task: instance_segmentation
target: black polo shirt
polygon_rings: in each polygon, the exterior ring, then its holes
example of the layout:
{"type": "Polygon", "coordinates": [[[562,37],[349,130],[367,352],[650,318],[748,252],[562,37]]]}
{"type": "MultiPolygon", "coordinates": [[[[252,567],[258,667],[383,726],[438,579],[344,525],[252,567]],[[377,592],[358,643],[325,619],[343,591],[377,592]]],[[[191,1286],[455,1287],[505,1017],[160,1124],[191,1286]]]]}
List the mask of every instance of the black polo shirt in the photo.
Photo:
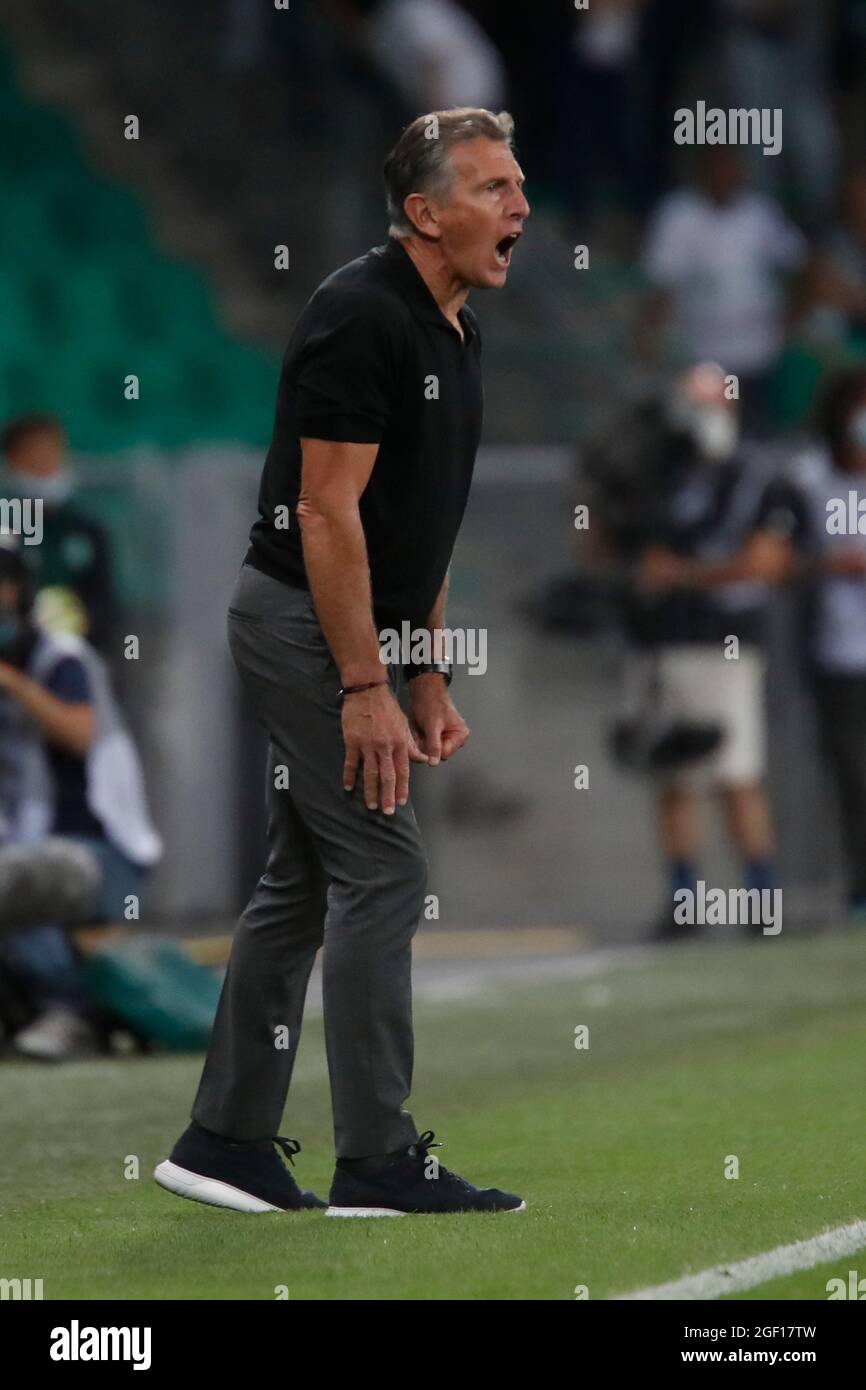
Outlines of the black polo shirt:
{"type": "Polygon", "coordinates": [[[308,588],[296,510],[301,480],[301,437],[380,445],[372,474],[359,503],[368,552],[375,621],[379,629],[408,620],[416,627],[426,623],[443,582],[466,505],[481,428],[483,402],[480,366],[480,335],[474,314],[465,306],[458,312],[464,339],[447,320],[402,245],[393,239],[329,275],[305,306],[287,348],[280,377],[272,442],[264,466],[259,496],[259,517],[253,525],[246,561],[266,573],[298,587],[308,588]]]}

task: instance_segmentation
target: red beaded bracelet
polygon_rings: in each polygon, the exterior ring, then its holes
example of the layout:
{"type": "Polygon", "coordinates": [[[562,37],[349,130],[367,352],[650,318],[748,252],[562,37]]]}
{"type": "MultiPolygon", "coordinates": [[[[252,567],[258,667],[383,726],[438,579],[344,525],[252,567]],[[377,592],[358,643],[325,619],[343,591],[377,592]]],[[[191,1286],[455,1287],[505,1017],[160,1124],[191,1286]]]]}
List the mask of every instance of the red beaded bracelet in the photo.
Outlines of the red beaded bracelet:
{"type": "Polygon", "coordinates": [[[378,681],[365,683],[340,689],[339,694],[340,698],[353,694],[362,692],[380,686],[389,684],[388,678],[378,681]]]}

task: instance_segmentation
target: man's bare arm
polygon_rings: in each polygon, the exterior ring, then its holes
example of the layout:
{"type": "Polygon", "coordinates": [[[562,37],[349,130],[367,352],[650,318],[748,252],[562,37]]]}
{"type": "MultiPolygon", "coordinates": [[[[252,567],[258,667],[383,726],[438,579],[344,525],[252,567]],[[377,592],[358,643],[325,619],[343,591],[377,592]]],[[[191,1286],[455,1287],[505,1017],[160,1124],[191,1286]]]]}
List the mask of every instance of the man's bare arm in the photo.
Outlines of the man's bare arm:
{"type": "Polygon", "coordinates": [[[95,733],[95,714],[93,706],[88,702],[65,702],[44,687],[8,663],[0,661],[0,688],[13,697],[37,725],[48,742],[84,758],[92,744],[95,733]]]}
{"type": "MultiPolygon", "coordinates": [[[[368,555],[359,508],[360,499],[369,480],[379,448],[374,444],[344,443],[303,438],[302,476],[298,512],[305,565],[316,611],[344,687],[386,681],[373,614],[368,555]]],[[[342,711],[342,726],[346,752],[343,783],[346,790],[353,789],[359,769],[362,765],[367,808],[393,814],[395,806],[408,800],[409,761],[427,761],[417,746],[402,710],[386,683],[345,698],[342,711]]]]}
{"type": "Polygon", "coordinates": [[[732,557],[708,560],[697,557],[684,557],[662,547],[654,547],[644,552],[638,565],[637,580],[639,587],[645,589],[708,589],[736,582],[751,581],[778,584],[794,579],[797,573],[796,549],[788,538],[776,533],[764,530],[756,532],[732,557]]]}
{"type": "MultiPolygon", "coordinates": [[[[468,740],[470,729],[451,701],[444,675],[437,673],[424,673],[413,678],[410,683],[410,709],[412,724],[418,742],[432,766],[452,756],[468,740]]],[[[442,640],[436,634],[444,628],[449,581],[447,572],[426,624],[432,636],[432,653],[434,661],[447,660],[448,654],[442,648],[442,640]]]]}
{"type": "Polygon", "coordinates": [[[427,621],[427,626],[432,638],[431,649],[434,660],[439,661],[447,660],[447,654],[442,648],[441,630],[445,627],[445,617],[450,575],[447,571],[443,582],[427,621]]]}
{"type": "Polygon", "coordinates": [[[301,439],[303,462],[298,513],[305,565],[319,621],[332,652],[344,686],[384,679],[385,671],[379,657],[379,645],[374,622],[367,549],[359,509],[360,499],[371,475],[379,445],[301,439]]]}
{"type": "Polygon", "coordinates": [[[733,582],[750,581],[769,583],[783,583],[794,578],[796,571],[796,550],[787,537],[767,530],[761,530],[753,534],[738,552],[727,560],[710,561],[694,560],[686,581],[697,588],[711,588],[733,582]]]}

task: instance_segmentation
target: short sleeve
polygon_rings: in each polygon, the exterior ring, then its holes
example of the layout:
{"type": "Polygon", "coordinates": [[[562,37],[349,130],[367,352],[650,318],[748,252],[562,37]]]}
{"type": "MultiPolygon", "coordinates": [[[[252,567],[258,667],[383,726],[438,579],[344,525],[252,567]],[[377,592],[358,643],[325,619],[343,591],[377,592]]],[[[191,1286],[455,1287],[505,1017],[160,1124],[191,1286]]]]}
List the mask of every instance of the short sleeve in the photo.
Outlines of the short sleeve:
{"type": "Polygon", "coordinates": [[[46,688],[58,698],[67,703],[88,703],[91,699],[91,691],[89,679],[84,664],[75,656],[68,655],[61,658],[51,671],[45,682],[46,688]]]}
{"type": "Polygon", "coordinates": [[[405,331],[399,307],[391,304],[387,296],[343,292],[322,299],[309,334],[298,356],[294,382],[297,430],[301,437],[360,443],[379,443],[399,401],[400,362],[405,360],[405,331]]]}
{"type": "Polygon", "coordinates": [[[801,489],[789,478],[779,477],[773,479],[764,490],[758,508],[754,524],[754,530],[768,531],[786,538],[800,551],[810,550],[814,543],[813,528],[808,501],[801,489]]]}
{"type": "Polygon", "coordinates": [[[793,272],[802,269],[808,259],[809,247],[807,239],[797,226],[787,218],[780,208],[770,200],[766,200],[764,207],[765,245],[768,257],[774,265],[784,271],[793,272]]]}
{"type": "Polygon", "coordinates": [[[642,258],[642,270],[648,281],[657,288],[667,288],[676,283],[688,271],[692,248],[692,222],[688,206],[680,195],[675,194],[663,200],[650,223],[642,258]]]}

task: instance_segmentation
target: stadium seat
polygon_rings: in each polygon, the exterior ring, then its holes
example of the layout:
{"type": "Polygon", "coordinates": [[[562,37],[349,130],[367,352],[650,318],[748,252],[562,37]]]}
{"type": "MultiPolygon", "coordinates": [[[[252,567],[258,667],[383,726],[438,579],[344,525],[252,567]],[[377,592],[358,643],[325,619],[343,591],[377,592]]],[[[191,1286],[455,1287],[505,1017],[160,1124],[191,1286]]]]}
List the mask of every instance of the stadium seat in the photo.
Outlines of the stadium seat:
{"type": "Polygon", "coordinates": [[[195,441],[229,439],[263,444],[271,425],[276,361],[233,340],[223,329],[206,281],[199,270],[170,258],[151,235],[148,217],[131,190],[109,183],[85,163],[72,127],[60,114],[31,105],[18,91],[8,53],[0,47],[0,114],[4,128],[0,166],[5,195],[4,216],[0,225],[0,409],[5,417],[28,410],[54,410],[65,419],[74,448],[112,452],[149,444],[176,449],[195,441]],[[124,398],[124,379],[132,373],[140,378],[140,400],[124,398]]]}

